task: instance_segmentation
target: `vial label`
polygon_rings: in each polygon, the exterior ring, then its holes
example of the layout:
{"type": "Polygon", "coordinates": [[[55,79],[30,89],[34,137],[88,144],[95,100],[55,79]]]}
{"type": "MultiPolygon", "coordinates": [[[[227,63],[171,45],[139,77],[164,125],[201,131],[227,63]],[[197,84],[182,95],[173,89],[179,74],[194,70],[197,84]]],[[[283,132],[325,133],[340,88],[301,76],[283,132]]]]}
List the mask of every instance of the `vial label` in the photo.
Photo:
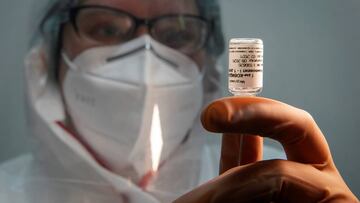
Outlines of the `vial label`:
{"type": "Polygon", "coordinates": [[[230,40],[229,47],[229,89],[231,93],[238,94],[255,94],[260,92],[263,85],[263,42],[259,39],[245,39],[239,38],[230,40]]]}

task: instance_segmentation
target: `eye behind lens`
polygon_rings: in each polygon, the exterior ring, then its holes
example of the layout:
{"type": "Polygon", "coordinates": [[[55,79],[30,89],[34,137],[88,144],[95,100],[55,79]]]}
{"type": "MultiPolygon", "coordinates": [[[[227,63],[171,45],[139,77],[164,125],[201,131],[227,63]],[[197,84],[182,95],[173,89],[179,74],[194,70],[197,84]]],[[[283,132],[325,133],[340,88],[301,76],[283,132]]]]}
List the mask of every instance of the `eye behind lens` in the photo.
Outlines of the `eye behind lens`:
{"type": "Polygon", "coordinates": [[[204,45],[207,34],[207,24],[202,20],[192,17],[180,16],[173,17],[163,18],[155,22],[152,30],[152,34],[155,39],[160,42],[170,47],[178,50],[185,53],[189,53],[194,52],[201,48],[204,45]]]}
{"type": "Polygon", "coordinates": [[[124,14],[100,8],[88,8],[82,10],[77,16],[76,21],[77,29],[81,36],[104,45],[114,44],[123,42],[127,40],[134,26],[133,20],[128,16],[124,14]]]}

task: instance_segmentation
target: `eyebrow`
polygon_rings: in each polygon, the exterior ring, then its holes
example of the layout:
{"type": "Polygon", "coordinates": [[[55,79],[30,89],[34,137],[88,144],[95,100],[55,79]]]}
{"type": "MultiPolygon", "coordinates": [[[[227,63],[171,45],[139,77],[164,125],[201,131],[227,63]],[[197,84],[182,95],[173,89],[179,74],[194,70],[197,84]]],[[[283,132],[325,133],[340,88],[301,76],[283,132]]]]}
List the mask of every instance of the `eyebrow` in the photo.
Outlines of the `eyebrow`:
{"type": "MultiPolygon", "coordinates": [[[[117,6],[116,2],[120,3],[121,1],[120,2],[116,0],[79,0],[79,4],[83,4],[88,5],[86,4],[93,5],[97,5],[111,7],[115,8],[122,9],[121,7],[117,6]]],[[[200,13],[198,6],[194,2],[194,6],[190,6],[186,9],[183,8],[178,11],[171,11],[174,9],[170,9],[168,13],[162,14],[165,15],[178,14],[182,14],[199,15],[200,13]]],[[[169,3],[172,5],[177,3],[174,3],[178,0],[169,0],[164,2],[169,3]]],[[[187,0],[182,0],[183,3],[187,5],[189,1],[187,0]]],[[[125,2],[128,1],[132,1],[130,0],[124,0],[125,2]]],[[[179,6],[175,6],[175,8],[177,7],[179,6]]],[[[149,0],[144,0],[147,1],[149,0]]]]}

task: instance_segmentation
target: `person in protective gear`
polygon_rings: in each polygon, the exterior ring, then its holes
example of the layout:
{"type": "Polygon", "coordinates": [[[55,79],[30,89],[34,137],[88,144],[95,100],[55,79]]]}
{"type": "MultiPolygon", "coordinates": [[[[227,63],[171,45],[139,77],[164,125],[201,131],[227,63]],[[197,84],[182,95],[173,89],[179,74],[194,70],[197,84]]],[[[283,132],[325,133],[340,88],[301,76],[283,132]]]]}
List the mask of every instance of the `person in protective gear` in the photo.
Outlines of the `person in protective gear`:
{"type": "Polygon", "coordinates": [[[215,67],[217,57],[222,53],[224,45],[220,27],[219,9],[217,3],[211,0],[134,0],[130,1],[116,0],[59,0],[50,4],[41,25],[43,37],[37,40],[27,58],[25,71],[27,90],[28,121],[35,141],[34,153],[5,163],[0,170],[0,192],[2,201],[16,203],[81,202],[99,202],[150,203],[170,202],[214,176],[216,162],[216,147],[209,146],[202,135],[206,134],[200,124],[200,111],[202,106],[218,96],[219,69],[215,67]]]}
{"type": "Polygon", "coordinates": [[[62,47],[59,73],[58,77],[66,114],[67,122],[62,124],[92,151],[104,168],[121,177],[134,183],[136,187],[146,191],[144,199],[149,202],[152,197],[147,197],[148,193],[152,194],[156,199],[165,202],[172,200],[181,191],[185,191],[199,182],[195,177],[200,171],[201,158],[186,158],[192,154],[201,154],[198,148],[188,146],[200,143],[194,135],[199,134],[193,126],[198,117],[203,101],[203,77],[207,67],[204,63],[205,52],[203,48],[210,33],[210,23],[198,14],[195,2],[181,1],[174,3],[170,1],[149,1],[136,6],[121,2],[109,3],[101,1],[94,2],[87,1],[69,9],[68,23],[62,27],[62,47]],[[186,178],[173,182],[174,172],[186,178]],[[150,5],[162,3],[162,6],[150,7],[150,5]]]}
{"type": "Polygon", "coordinates": [[[271,99],[250,97],[233,97],[218,100],[212,103],[203,111],[202,122],[205,128],[212,132],[223,133],[220,171],[221,175],[178,199],[174,203],[255,202],[324,202],[328,203],[343,202],[359,202],[343,180],[332,159],[330,151],[323,134],[309,113],[302,110],[271,99]],[[271,160],[261,161],[262,156],[262,137],[268,137],[281,143],[286,153],[287,160],[271,160]]]}
{"type": "Polygon", "coordinates": [[[50,2],[41,24],[42,37],[34,39],[34,43],[26,61],[25,73],[27,94],[28,119],[30,128],[34,137],[34,153],[6,162],[0,169],[0,192],[2,201],[19,203],[28,202],[38,203],[59,202],[106,202],[151,203],[170,202],[207,180],[215,176],[216,162],[212,155],[217,148],[208,145],[204,136],[205,132],[200,123],[200,110],[205,103],[216,97],[219,92],[219,69],[215,66],[217,57],[222,53],[224,44],[220,26],[219,9],[216,1],[202,0],[153,0],[149,1],[95,0],[60,0],[50,2]]]}

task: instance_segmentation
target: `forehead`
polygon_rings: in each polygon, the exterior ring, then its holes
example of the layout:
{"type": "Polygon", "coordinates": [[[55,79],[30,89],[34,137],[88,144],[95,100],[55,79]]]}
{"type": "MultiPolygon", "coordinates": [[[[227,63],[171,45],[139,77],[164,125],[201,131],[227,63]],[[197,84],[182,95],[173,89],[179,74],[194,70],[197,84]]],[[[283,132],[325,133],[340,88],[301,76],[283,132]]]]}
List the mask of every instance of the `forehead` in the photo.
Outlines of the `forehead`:
{"type": "Polygon", "coordinates": [[[82,4],[89,5],[87,4],[96,5],[101,5],[120,9],[128,12],[138,17],[145,18],[149,18],[169,14],[198,14],[198,10],[196,4],[196,0],[84,0],[82,4]]]}

